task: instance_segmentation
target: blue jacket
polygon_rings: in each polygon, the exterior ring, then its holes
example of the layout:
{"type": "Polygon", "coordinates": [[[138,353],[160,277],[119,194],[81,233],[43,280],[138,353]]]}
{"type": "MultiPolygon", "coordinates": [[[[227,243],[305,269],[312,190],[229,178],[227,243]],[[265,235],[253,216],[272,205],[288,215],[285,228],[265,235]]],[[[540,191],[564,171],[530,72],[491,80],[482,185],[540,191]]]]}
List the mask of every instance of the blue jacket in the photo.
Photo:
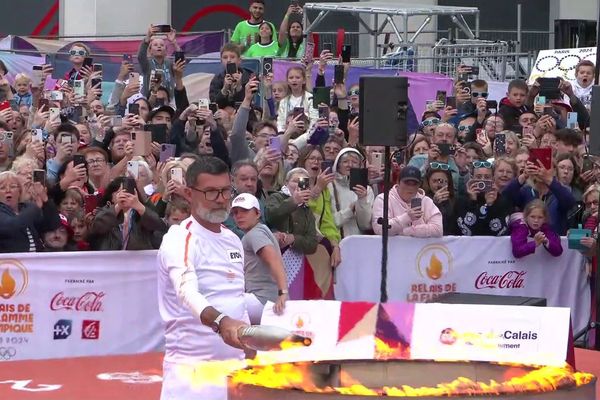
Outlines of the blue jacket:
{"type": "MultiPolygon", "coordinates": [[[[552,182],[549,186],[549,191],[542,199],[546,205],[550,219],[548,222],[553,231],[560,235],[565,235],[568,227],[568,212],[573,208],[576,203],[575,199],[569,188],[564,186],[554,177],[552,182]]],[[[532,187],[528,185],[521,186],[517,178],[515,178],[504,188],[503,193],[512,200],[514,205],[522,210],[529,202],[539,197],[539,193],[532,187]]]]}
{"type": "Polygon", "coordinates": [[[26,230],[29,229],[37,251],[43,251],[43,246],[40,234],[43,229],[50,230],[60,225],[60,218],[56,207],[52,201],[47,201],[41,209],[32,203],[23,203],[19,204],[19,215],[15,214],[13,210],[4,203],[0,203],[0,253],[29,252],[30,246],[29,237],[26,230]]]}

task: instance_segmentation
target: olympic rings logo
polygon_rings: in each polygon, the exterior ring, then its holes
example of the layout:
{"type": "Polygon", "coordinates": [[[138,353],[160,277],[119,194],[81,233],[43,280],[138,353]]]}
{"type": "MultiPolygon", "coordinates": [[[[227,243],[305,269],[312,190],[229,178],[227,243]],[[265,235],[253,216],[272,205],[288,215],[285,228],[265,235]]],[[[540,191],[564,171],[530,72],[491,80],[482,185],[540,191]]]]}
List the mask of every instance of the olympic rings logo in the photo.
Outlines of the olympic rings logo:
{"type": "Polygon", "coordinates": [[[13,358],[16,354],[16,349],[13,347],[0,347],[0,360],[9,360],[13,358]]]}

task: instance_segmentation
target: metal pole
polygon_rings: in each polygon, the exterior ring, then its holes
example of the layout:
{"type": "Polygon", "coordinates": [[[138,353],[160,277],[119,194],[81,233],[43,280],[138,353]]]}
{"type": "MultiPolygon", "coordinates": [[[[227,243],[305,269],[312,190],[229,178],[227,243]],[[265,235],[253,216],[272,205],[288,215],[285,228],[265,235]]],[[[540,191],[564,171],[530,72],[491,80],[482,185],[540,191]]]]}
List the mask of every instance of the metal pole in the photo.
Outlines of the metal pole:
{"type": "Polygon", "coordinates": [[[389,200],[390,182],[391,176],[390,172],[392,168],[391,161],[390,147],[385,145],[385,160],[384,183],[383,210],[382,225],[382,247],[381,270],[380,301],[380,303],[385,303],[388,301],[387,282],[388,247],[389,229],[389,222],[388,218],[389,214],[389,200]]]}
{"type": "Polygon", "coordinates": [[[476,33],[475,31],[476,39],[478,39],[480,38],[480,13],[478,10],[475,16],[475,27],[476,33]]]}
{"type": "MultiPolygon", "coordinates": [[[[378,59],[378,36],[379,32],[378,25],[378,14],[374,14],[374,27],[372,32],[373,38],[372,37],[373,43],[373,51],[372,49],[373,58],[378,59]]],[[[376,61],[376,68],[379,68],[379,61],[376,61]]]]}
{"type": "MultiPolygon", "coordinates": [[[[598,11],[599,15],[597,21],[597,39],[596,52],[595,75],[595,85],[599,85],[600,63],[600,8],[600,0],[597,3],[598,11]]],[[[600,338],[600,333],[597,329],[596,338],[596,344],[600,338]]]]}
{"type": "Polygon", "coordinates": [[[517,43],[516,52],[519,53],[521,52],[522,34],[522,6],[521,4],[517,4],[517,43]]]}
{"type": "MultiPolygon", "coordinates": [[[[596,266],[595,271],[592,265],[592,269],[594,276],[594,291],[596,310],[596,315],[593,316],[593,321],[600,321],[600,274],[598,270],[598,263],[600,259],[600,238],[597,238],[596,253],[596,266]]],[[[595,68],[595,85],[598,85],[599,80],[600,66],[600,15],[600,0],[597,3],[598,8],[597,31],[596,59],[595,68]]],[[[596,327],[595,332],[595,340],[594,347],[596,350],[600,349],[600,328],[596,327]]],[[[590,134],[594,134],[592,131],[590,134]]],[[[596,134],[600,134],[597,131],[596,134]]],[[[597,232],[599,229],[597,226],[597,232]]]]}

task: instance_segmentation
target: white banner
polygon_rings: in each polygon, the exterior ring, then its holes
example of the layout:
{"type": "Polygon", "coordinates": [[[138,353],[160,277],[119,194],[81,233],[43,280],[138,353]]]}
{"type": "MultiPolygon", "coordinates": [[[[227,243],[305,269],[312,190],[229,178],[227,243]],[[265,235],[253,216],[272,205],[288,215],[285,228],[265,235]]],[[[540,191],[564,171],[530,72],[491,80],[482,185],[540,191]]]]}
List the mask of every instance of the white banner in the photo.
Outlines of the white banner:
{"type": "Polygon", "coordinates": [[[575,80],[575,68],[580,61],[584,60],[588,60],[595,63],[596,59],[596,47],[590,47],[588,48],[556,49],[543,50],[539,51],[536,61],[532,68],[528,83],[531,84],[539,77],[560,77],[566,80],[575,80]]]}
{"type": "MultiPolygon", "coordinates": [[[[513,258],[510,237],[446,237],[439,239],[421,239],[406,237],[389,237],[387,290],[390,301],[426,302],[444,293],[456,292],[546,298],[549,307],[570,307],[574,333],[586,326],[590,316],[590,289],[583,256],[578,252],[567,248],[566,238],[562,238],[563,254],[559,257],[553,257],[541,248],[533,254],[520,259],[513,258]]],[[[380,298],[381,266],[381,236],[351,236],[341,241],[342,264],[337,268],[335,294],[337,300],[378,302],[380,298]]]]}
{"type": "Polygon", "coordinates": [[[156,251],[116,252],[37,253],[29,254],[0,254],[0,349],[0,360],[40,359],[115,354],[130,354],[161,350],[163,345],[163,324],[158,311],[156,251]]]}

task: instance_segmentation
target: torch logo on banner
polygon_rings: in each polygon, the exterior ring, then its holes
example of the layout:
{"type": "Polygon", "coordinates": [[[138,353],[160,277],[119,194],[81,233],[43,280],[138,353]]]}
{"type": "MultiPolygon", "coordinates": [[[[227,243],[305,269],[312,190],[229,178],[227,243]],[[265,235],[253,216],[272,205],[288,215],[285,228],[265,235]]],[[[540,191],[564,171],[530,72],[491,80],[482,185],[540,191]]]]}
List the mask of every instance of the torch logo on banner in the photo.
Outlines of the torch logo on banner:
{"type": "Polygon", "coordinates": [[[293,328],[292,332],[299,335],[305,336],[310,338],[314,338],[314,333],[308,330],[311,320],[309,314],[305,313],[298,313],[293,316],[292,320],[293,328]]]}
{"type": "Polygon", "coordinates": [[[9,299],[15,296],[17,296],[23,293],[28,285],[28,271],[21,263],[15,260],[2,260],[0,263],[0,298],[5,299],[9,299]]]}
{"type": "Polygon", "coordinates": [[[456,282],[447,282],[449,273],[453,270],[453,258],[449,249],[444,244],[431,244],[422,248],[416,258],[416,268],[419,275],[424,278],[425,282],[416,282],[411,284],[410,291],[407,295],[406,302],[424,302],[429,301],[445,293],[456,291],[456,282]]]}

